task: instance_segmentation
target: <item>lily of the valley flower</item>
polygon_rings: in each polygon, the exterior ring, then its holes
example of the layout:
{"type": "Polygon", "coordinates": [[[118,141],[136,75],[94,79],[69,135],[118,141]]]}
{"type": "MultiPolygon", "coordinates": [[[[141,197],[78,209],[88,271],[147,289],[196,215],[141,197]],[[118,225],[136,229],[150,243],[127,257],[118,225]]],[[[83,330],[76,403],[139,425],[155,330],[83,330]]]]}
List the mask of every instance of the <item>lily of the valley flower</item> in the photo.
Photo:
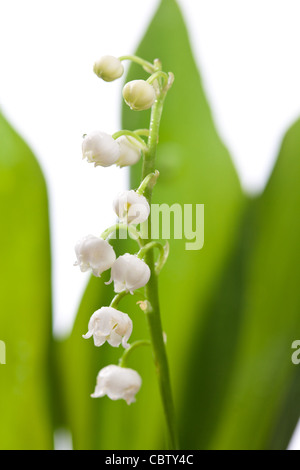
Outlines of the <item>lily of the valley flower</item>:
{"type": "Polygon", "coordinates": [[[117,258],[117,259],[112,266],[111,273],[111,281],[114,281],[114,290],[117,294],[123,291],[127,291],[131,293],[135,290],[146,285],[149,280],[151,273],[149,266],[142,260],[135,255],[132,255],[127,253],[117,258]]]}
{"type": "Polygon", "coordinates": [[[97,76],[105,81],[110,82],[115,80],[122,76],[124,71],[123,65],[119,59],[113,56],[105,55],[100,58],[94,65],[94,71],[97,76]]]}
{"type": "Polygon", "coordinates": [[[100,370],[97,377],[97,382],[94,393],[90,397],[97,398],[106,395],[113,400],[124,399],[128,405],[135,402],[135,396],[141,387],[142,381],[141,377],[135,370],[114,365],[109,365],[100,370]]]}
{"type": "Polygon", "coordinates": [[[94,131],[89,134],[85,135],[82,145],[82,150],[83,158],[86,158],[89,163],[94,163],[94,167],[99,166],[107,167],[113,165],[119,159],[120,155],[120,147],[118,143],[113,139],[111,135],[105,133],[100,131],[94,131]]]}
{"type": "Polygon", "coordinates": [[[120,167],[129,166],[134,164],[138,162],[141,156],[141,150],[135,143],[135,139],[133,139],[124,135],[116,139],[120,146],[120,155],[116,163],[116,165],[120,167]]]}
{"type": "Polygon", "coordinates": [[[107,341],[112,347],[117,347],[122,343],[123,348],[127,348],[130,346],[127,342],[132,332],[132,321],[128,315],[111,307],[102,307],[91,316],[88,326],[88,332],[82,337],[87,339],[93,336],[95,346],[101,346],[107,341]]]}
{"type": "Polygon", "coordinates": [[[81,271],[83,272],[91,270],[95,276],[100,277],[102,272],[103,272],[111,267],[116,259],[116,256],[113,248],[107,241],[93,235],[87,235],[77,242],[75,249],[77,260],[74,264],[79,266],[81,271]]]}
{"type": "Polygon", "coordinates": [[[156,94],[155,90],[153,86],[147,82],[143,80],[134,80],[127,83],[126,84],[123,89],[123,97],[126,103],[131,109],[139,111],[149,109],[154,103],[156,98],[156,94]]]}
{"type": "Polygon", "coordinates": [[[142,195],[133,190],[128,190],[130,191],[125,191],[119,194],[113,202],[113,206],[114,210],[122,223],[133,224],[139,224],[147,220],[150,213],[150,207],[146,198],[142,195]]]}

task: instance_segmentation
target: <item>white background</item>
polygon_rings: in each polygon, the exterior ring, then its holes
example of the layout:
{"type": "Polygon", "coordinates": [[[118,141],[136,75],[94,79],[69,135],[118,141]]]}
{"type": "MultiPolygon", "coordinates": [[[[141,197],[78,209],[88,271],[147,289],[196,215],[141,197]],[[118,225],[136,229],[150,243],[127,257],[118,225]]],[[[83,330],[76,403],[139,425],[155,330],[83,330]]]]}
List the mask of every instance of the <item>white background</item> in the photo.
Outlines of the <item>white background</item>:
{"type": "MultiPolygon", "coordinates": [[[[57,334],[64,334],[70,330],[78,302],[88,278],[73,267],[75,241],[89,233],[98,234],[115,220],[110,203],[117,192],[127,186],[127,170],[94,168],[81,160],[81,146],[82,134],[97,129],[112,133],[120,128],[120,81],[109,84],[100,81],[92,72],[93,62],[103,54],[120,55],[133,53],[154,10],[158,4],[158,0],[43,0],[0,0],[0,106],[17,130],[25,137],[41,163],[49,188],[52,231],[54,302],[54,329],[57,334]]],[[[196,60],[200,66],[205,87],[219,131],[232,154],[244,189],[249,192],[261,191],[268,179],[282,136],[287,128],[300,114],[300,30],[299,26],[300,2],[295,0],[179,0],[189,29],[196,60]]],[[[296,440],[292,447],[297,448],[296,440]]]]}

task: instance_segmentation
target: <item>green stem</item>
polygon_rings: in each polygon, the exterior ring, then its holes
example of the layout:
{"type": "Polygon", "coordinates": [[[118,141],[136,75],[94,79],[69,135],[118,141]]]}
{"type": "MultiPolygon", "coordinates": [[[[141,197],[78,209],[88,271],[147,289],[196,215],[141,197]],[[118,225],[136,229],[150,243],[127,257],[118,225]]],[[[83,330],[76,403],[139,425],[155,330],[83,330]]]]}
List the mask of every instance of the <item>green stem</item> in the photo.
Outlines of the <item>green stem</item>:
{"type": "Polygon", "coordinates": [[[135,135],[140,135],[144,136],[149,137],[149,129],[138,129],[133,131],[135,135]]]}
{"type": "Polygon", "coordinates": [[[125,56],[118,57],[120,61],[127,60],[129,60],[138,64],[142,66],[146,72],[147,71],[148,73],[152,73],[156,70],[155,65],[137,56],[133,55],[125,55],[125,56]]]}
{"type": "Polygon", "coordinates": [[[141,246],[141,240],[140,235],[141,235],[137,230],[136,228],[131,225],[123,224],[119,223],[110,227],[103,232],[99,237],[105,240],[111,235],[116,233],[118,229],[119,230],[126,230],[129,234],[132,239],[136,241],[137,241],[138,245],[141,246]]]}
{"type": "Polygon", "coordinates": [[[164,249],[163,245],[159,242],[155,241],[151,241],[153,242],[148,243],[141,248],[137,254],[138,258],[143,259],[148,251],[154,248],[158,248],[160,252],[160,256],[164,256],[164,249]]]}
{"type": "Polygon", "coordinates": [[[159,252],[159,257],[156,263],[155,264],[155,271],[156,275],[158,275],[163,267],[168,257],[169,251],[169,246],[168,242],[166,242],[164,247],[160,242],[151,241],[153,242],[148,243],[141,248],[137,254],[138,258],[143,259],[145,258],[146,253],[154,248],[158,248],[160,253],[159,252]]]}
{"type": "Polygon", "coordinates": [[[146,150],[146,146],[145,142],[139,135],[139,134],[133,131],[127,130],[122,130],[115,132],[112,136],[112,137],[115,141],[118,137],[125,136],[131,137],[136,140],[142,150],[146,150]]]}
{"type": "Polygon", "coordinates": [[[129,348],[125,350],[122,356],[119,361],[119,364],[117,364],[121,367],[126,367],[126,364],[128,360],[128,358],[135,349],[141,346],[147,346],[151,345],[151,342],[147,340],[138,340],[131,344],[129,348]]]}
{"type": "Polygon", "coordinates": [[[127,291],[123,291],[119,293],[115,295],[115,296],[112,300],[110,304],[110,307],[117,309],[118,305],[122,298],[126,296],[126,295],[130,293],[127,291]]]}
{"type": "Polygon", "coordinates": [[[162,78],[164,82],[164,87],[168,82],[168,74],[162,71],[158,71],[154,73],[146,80],[149,84],[151,84],[156,80],[162,78]]]}
{"type": "MultiPolygon", "coordinates": [[[[175,413],[172,395],[169,369],[165,345],[163,338],[158,292],[158,282],[154,262],[153,250],[148,250],[145,254],[145,261],[151,269],[151,277],[145,288],[146,297],[152,307],[146,311],[146,315],[150,332],[155,364],[163,406],[169,434],[170,447],[174,450],[178,448],[175,418],[175,413]]],[[[155,169],[155,160],[159,129],[162,112],[165,93],[161,93],[152,107],[150,125],[150,134],[148,140],[148,149],[144,155],[142,174],[142,179],[146,178],[149,173],[154,173],[155,169]]],[[[147,221],[143,223],[141,227],[142,233],[142,244],[145,245],[152,242],[151,237],[151,216],[147,221]]],[[[148,186],[145,190],[144,195],[147,199],[151,208],[152,188],[148,186]]]]}
{"type": "Polygon", "coordinates": [[[155,173],[151,173],[149,174],[145,177],[136,191],[136,193],[143,195],[145,191],[146,188],[151,185],[154,186],[159,175],[158,169],[157,171],[156,169],[155,173]]]}

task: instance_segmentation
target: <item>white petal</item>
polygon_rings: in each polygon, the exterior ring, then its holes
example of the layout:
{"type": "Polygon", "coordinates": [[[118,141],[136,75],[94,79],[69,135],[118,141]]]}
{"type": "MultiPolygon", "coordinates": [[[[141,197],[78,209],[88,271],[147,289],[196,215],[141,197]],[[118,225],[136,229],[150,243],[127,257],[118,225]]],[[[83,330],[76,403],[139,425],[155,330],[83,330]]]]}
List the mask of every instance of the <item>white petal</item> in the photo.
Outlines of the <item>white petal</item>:
{"type": "Polygon", "coordinates": [[[85,339],[88,339],[93,336],[93,332],[91,331],[89,331],[85,334],[81,336],[85,339]]]}
{"type": "Polygon", "coordinates": [[[98,347],[102,346],[105,342],[106,340],[106,336],[104,336],[96,335],[95,333],[94,338],[94,345],[98,347]]]}
{"type": "Polygon", "coordinates": [[[129,404],[135,401],[135,395],[140,389],[142,381],[140,376],[134,369],[124,368],[114,365],[109,365],[100,371],[97,377],[97,383],[93,397],[100,397],[106,394],[111,400],[124,399],[129,404]]]}
{"type": "Polygon", "coordinates": [[[111,276],[114,281],[115,288],[115,292],[119,292],[123,291],[125,285],[125,290],[132,291],[144,286],[149,280],[151,272],[147,264],[142,260],[133,255],[126,253],[118,258],[113,264],[111,271],[111,276]]]}
{"type": "Polygon", "coordinates": [[[122,336],[116,333],[117,332],[113,330],[110,335],[109,339],[107,339],[107,342],[113,347],[117,347],[121,344],[122,340],[122,336]]]}
{"type": "Polygon", "coordinates": [[[88,162],[92,163],[96,166],[102,166],[106,167],[111,165],[115,163],[118,159],[120,154],[120,149],[119,145],[110,135],[103,132],[98,131],[94,131],[84,137],[82,147],[83,158],[86,158],[88,162]]]}
{"type": "Polygon", "coordinates": [[[156,96],[155,90],[153,86],[144,80],[134,80],[126,83],[123,89],[123,97],[126,103],[130,108],[138,111],[143,110],[149,109],[155,102],[156,96]]]}
{"type": "Polygon", "coordinates": [[[130,328],[128,328],[128,330],[124,336],[123,335],[122,341],[122,345],[125,349],[129,348],[130,345],[128,344],[128,340],[132,332],[132,327],[130,328]]]}
{"type": "Polygon", "coordinates": [[[114,289],[115,293],[119,293],[124,291],[125,289],[126,291],[126,286],[125,282],[121,282],[115,281],[114,284],[114,289]]]}
{"type": "Polygon", "coordinates": [[[118,58],[109,55],[105,55],[100,58],[94,65],[94,71],[97,76],[108,82],[113,81],[122,76],[124,70],[123,66],[121,62],[118,58]]]}
{"type": "Polygon", "coordinates": [[[112,247],[107,241],[100,238],[92,235],[88,235],[77,242],[75,247],[75,251],[77,258],[77,263],[82,271],[84,272],[91,268],[94,275],[99,277],[103,272],[111,267],[116,258],[115,252],[112,247]]]}
{"type": "Polygon", "coordinates": [[[113,207],[120,220],[126,223],[131,224],[136,224],[144,222],[148,217],[150,213],[150,207],[147,200],[144,196],[137,193],[133,190],[125,191],[119,194],[113,203],[113,207]]]}
{"type": "Polygon", "coordinates": [[[122,136],[116,139],[120,146],[120,154],[119,158],[116,163],[120,167],[132,165],[138,162],[141,156],[141,150],[137,145],[135,139],[131,139],[126,136],[122,136]]]}
{"type": "Polygon", "coordinates": [[[120,345],[124,336],[125,338],[124,347],[128,347],[127,342],[132,332],[132,321],[128,315],[112,307],[103,307],[94,312],[89,321],[88,332],[84,337],[85,338],[94,337],[94,342],[96,346],[101,346],[106,340],[110,344],[115,347],[120,345]]]}

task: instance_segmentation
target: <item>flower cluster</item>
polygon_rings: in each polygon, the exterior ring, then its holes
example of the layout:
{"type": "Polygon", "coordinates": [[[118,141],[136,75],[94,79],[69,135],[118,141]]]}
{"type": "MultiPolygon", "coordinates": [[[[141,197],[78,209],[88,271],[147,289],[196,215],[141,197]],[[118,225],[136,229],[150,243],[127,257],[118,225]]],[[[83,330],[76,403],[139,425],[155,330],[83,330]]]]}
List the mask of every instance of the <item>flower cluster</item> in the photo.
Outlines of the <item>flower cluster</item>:
{"type": "MultiPolygon", "coordinates": [[[[127,293],[133,294],[135,290],[145,286],[149,280],[151,274],[148,265],[136,254],[125,253],[117,258],[114,249],[106,239],[92,235],[87,235],[77,242],[75,249],[77,259],[75,263],[82,272],[90,270],[94,276],[100,277],[103,272],[110,269],[112,274],[109,282],[114,282],[114,290],[116,294],[127,293]]],[[[128,342],[131,335],[133,327],[132,321],[129,315],[114,308],[112,304],[101,308],[94,312],[89,320],[88,332],[82,337],[86,339],[93,337],[95,346],[100,347],[106,342],[113,347],[117,347],[121,345],[127,350],[130,346],[128,342]]],[[[95,392],[90,396],[100,397],[106,394],[113,400],[123,398],[129,404],[135,401],[135,396],[141,385],[141,379],[138,373],[131,369],[110,364],[99,372],[95,392]]],[[[144,196],[133,195],[131,190],[120,195],[114,202],[114,208],[123,223],[132,224],[146,220],[150,212],[148,203],[144,196]]]]}
{"type": "MultiPolygon", "coordinates": [[[[75,246],[76,260],[75,264],[82,272],[91,271],[94,276],[100,277],[104,271],[110,270],[110,280],[105,284],[112,283],[116,294],[109,306],[103,306],[94,312],[90,318],[87,333],[82,336],[86,339],[93,338],[95,346],[100,347],[106,342],[113,347],[123,346],[124,351],[118,365],[111,364],[101,369],[97,377],[96,387],[92,397],[101,397],[106,395],[113,400],[124,399],[128,405],[135,401],[135,395],[140,389],[142,380],[138,372],[124,366],[130,351],[143,344],[149,344],[149,341],[135,341],[132,345],[128,343],[134,326],[129,315],[117,309],[119,302],[125,294],[134,294],[136,290],[146,286],[151,275],[157,275],[165,262],[168,254],[168,245],[163,245],[148,238],[148,244],[143,240],[137,227],[146,222],[150,214],[149,195],[155,183],[159,173],[154,171],[144,172],[144,178],[137,190],[128,190],[118,194],[113,202],[113,208],[118,218],[118,223],[104,231],[101,236],[88,235],[79,240],[75,246]],[[140,249],[136,254],[126,253],[118,257],[109,242],[110,235],[119,229],[124,229],[134,235],[140,249]],[[156,264],[148,258],[151,269],[145,261],[146,253],[156,247],[160,250],[160,256],[156,264]]],[[[84,135],[82,146],[82,157],[96,166],[107,167],[113,165],[123,167],[136,164],[142,156],[153,156],[153,146],[149,143],[158,140],[158,133],[151,137],[153,130],[157,133],[159,127],[150,125],[150,129],[122,130],[111,135],[98,130],[84,135]],[[147,144],[144,138],[148,138],[147,144]]],[[[109,82],[121,77],[124,71],[122,60],[129,59],[141,65],[150,76],[147,80],[134,80],[126,83],[123,89],[123,99],[132,110],[139,111],[151,108],[154,114],[155,107],[161,111],[165,95],[173,81],[173,74],[167,74],[161,70],[161,62],[156,59],[153,64],[135,56],[124,56],[120,58],[104,56],[94,64],[94,71],[97,76],[105,81],[109,82]]],[[[145,313],[153,310],[147,296],[143,300],[137,303],[145,313]]],[[[160,347],[163,347],[163,335],[161,331],[160,347]]]]}
{"type": "Polygon", "coordinates": [[[89,134],[84,136],[82,147],[83,159],[85,158],[90,163],[94,163],[94,167],[99,166],[107,167],[115,164],[120,167],[129,166],[138,162],[141,156],[141,144],[138,139],[131,136],[122,135],[118,138],[114,139],[111,135],[101,131],[94,131],[89,134]]]}
{"type": "MultiPolygon", "coordinates": [[[[121,346],[128,351],[133,345],[128,344],[133,328],[132,320],[129,315],[115,308],[118,303],[120,297],[127,293],[134,294],[135,290],[145,286],[149,281],[151,274],[150,268],[143,259],[145,249],[136,254],[125,253],[117,258],[114,250],[107,239],[114,228],[121,224],[127,228],[141,224],[148,219],[150,212],[150,206],[143,193],[150,178],[137,191],[129,190],[118,194],[113,202],[113,208],[119,220],[117,226],[108,229],[100,236],[88,235],[79,240],[75,246],[76,262],[82,272],[91,271],[94,276],[100,277],[104,271],[111,270],[110,282],[114,282],[114,290],[117,295],[109,306],[103,306],[92,314],[88,324],[88,332],[82,336],[86,339],[93,337],[95,346],[100,347],[106,342],[113,347],[121,346]]],[[[147,150],[147,146],[142,136],[147,137],[147,130],[132,131],[120,131],[113,135],[100,131],[91,132],[83,137],[82,150],[83,158],[96,166],[107,167],[115,164],[120,167],[132,165],[139,161],[143,152],[147,150]]],[[[135,401],[135,394],[139,391],[141,384],[141,378],[137,372],[124,366],[124,360],[121,358],[119,365],[109,365],[101,370],[98,375],[96,387],[92,397],[101,397],[106,395],[113,400],[123,399],[129,404],[135,401]]],[[[156,94],[155,87],[149,82],[142,80],[134,80],[126,84],[123,89],[123,96],[126,103],[134,110],[144,110],[150,108],[156,100],[156,94]]],[[[104,56],[94,64],[94,71],[97,76],[106,81],[110,82],[120,77],[124,70],[120,59],[110,56],[104,56]]]]}

